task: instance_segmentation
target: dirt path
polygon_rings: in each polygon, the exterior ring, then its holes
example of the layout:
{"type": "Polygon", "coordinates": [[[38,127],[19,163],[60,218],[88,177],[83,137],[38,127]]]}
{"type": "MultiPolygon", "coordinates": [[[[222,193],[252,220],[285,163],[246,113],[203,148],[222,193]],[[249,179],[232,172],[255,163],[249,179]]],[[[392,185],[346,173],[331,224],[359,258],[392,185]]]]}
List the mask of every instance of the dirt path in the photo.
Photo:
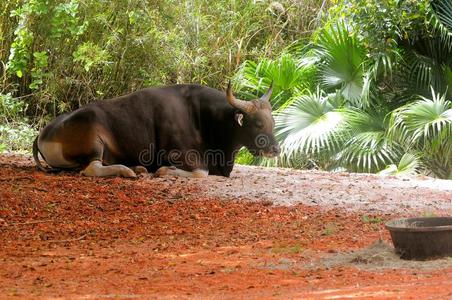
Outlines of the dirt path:
{"type": "Polygon", "coordinates": [[[446,299],[452,297],[452,259],[445,259],[433,262],[406,262],[399,260],[392,250],[383,222],[394,217],[424,214],[452,215],[452,187],[450,182],[427,179],[407,179],[383,178],[367,175],[298,171],[243,167],[238,168],[230,179],[210,177],[207,181],[169,178],[162,179],[142,178],[137,180],[84,178],[76,174],[65,173],[50,175],[35,171],[28,158],[0,155],[0,298],[58,298],[97,299],[101,298],[216,299],[240,298],[251,299],[273,298],[334,299],[342,297],[363,298],[374,297],[381,298],[446,299]]]}
{"type": "Polygon", "coordinates": [[[205,187],[209,195],[224,197],[271,201],[276,205],[288,205],[301,204],[317,206],[325,208],[340,208],[349,211],[357,211],[388,213],[409,213],[415,211],[452,213],[452,181],[434,179],[426,177],[410,178],[384,177],[368,174],[333,173],[316,171],[298,171],[290,169],[238,166],[232,174],[232,178],[227,179],[215,177],[209,178],[205,187]]]}

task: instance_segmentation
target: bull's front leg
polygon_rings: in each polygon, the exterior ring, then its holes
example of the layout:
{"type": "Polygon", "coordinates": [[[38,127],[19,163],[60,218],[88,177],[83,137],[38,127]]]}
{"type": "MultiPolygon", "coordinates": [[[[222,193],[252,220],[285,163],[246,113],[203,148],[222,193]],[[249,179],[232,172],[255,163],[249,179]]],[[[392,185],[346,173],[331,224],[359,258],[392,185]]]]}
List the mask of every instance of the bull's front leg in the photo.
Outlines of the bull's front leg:
{"type": "Polygon", "coordinates": [[[163,166],[158,169],[154,176],[158,177],[163,176],[174,176],[192,178],[204,178],[208,176],[208,168],[204,166],[200,153],[201,152],[182,152],[180,156],[174,162],[183,167],[183,169],[178,168],[174,166],[163,166]],[[193,171],[186,171],[187,169],[193,171]]]}
{"type": "MultiPolygon", "coordinates": [[[[171,164],[177,165],[179,168],[172,166],[163,166],[158,169],[154,175],[154,176],[158,177],[163,176],[174,176],[190,178],[203,178],[207,177],[209,172],[207,168],[203,159],[203,152],[198,150],[202,147],[201,146],[197,147],[193,147],[193,148],[174,152],[170,151],[166,160],[171,164]]],[[[180,149],[184,147],[176,147],[180,149]]]]}
{"type": "Polygon", "coordinates": [[[93,177],[101,177],[120,176],[128,178],[136,178],[137,176],[135,172],[131,169],[123,165],[118,164],[116,165],[112,165],[104,166],[100,160],[93,160],[84,170],[79,173],[84,176],[93,177]]]}
{"type": "Polygon", "coordinates": [[[195,169],[192,171],[187,171],[171,166],[172,167],[164,166],[158,169],[154,175],[154,176],[158,177],[165,176],[174,176],[192,178],[204,178],[208,176],[208,170],[203,169],[199,168],[195,169]]]}

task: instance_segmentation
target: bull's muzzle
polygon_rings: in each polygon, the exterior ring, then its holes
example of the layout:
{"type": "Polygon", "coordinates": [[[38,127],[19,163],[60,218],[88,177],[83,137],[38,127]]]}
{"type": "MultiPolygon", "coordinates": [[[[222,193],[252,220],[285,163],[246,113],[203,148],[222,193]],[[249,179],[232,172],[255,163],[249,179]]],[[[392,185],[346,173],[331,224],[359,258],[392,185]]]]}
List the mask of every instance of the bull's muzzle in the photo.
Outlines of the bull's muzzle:
{"type": "Polygon", "coordinates": [[[268,150],[262,152],[263,156],[271,158],[279,156],[281,151],[279,145],[275,144],[277,145],[273,145],[269,146],[268,150]]]}

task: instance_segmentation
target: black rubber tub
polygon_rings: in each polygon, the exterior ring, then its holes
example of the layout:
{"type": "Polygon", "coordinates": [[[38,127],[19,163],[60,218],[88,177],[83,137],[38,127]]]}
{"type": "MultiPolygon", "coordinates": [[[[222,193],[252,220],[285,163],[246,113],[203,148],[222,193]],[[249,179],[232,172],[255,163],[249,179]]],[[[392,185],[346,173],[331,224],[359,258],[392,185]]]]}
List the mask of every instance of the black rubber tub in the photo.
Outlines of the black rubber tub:
{"type": "Polygon", "coordinates": [[[428,217],[424,218],[412,218],[392,220],[386,223],[386,227],[390,232],[395,249],[402,259],[426,260],[450,256],[452,256],[452,217],[428,217]]]}

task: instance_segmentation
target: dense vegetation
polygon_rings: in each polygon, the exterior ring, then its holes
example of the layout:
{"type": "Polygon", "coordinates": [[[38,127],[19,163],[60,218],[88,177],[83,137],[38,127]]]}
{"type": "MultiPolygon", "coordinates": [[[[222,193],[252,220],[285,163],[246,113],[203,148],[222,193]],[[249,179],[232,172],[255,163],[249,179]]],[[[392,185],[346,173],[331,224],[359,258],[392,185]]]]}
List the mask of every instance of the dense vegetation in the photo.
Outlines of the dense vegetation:
{"type": "Polygon", "coordinates": [[[237,76],[237,81],[242,87],[246,95],[265,90],[273,79],[277,90],[272,103],[278,111],[276,115],[277,134],[283,150],[282,158],[261,163],[300,167],[316,167],[328,170],[346,170],[360,172],[379,172],[383,174],[407,174],[421,172],[443,178],[452,179],[452,91],[449,87],[452,81],[452,1],[390,0],[353,0],[339,2],[330,8],[328,17],[313,35],[310,43],[291,47],[277,58],[245,62],[237,76]]]}
{"type": "Polygon", "coordinates": [[[58,114],[68,111],[95,99],[108,98],[147,86],[186,82],[195,82],[222,89],[227,78],[233,77],[236,89],[242,98],[249,99],[261,94],[274,81],[273,100],[278,136],[284,154],[276,160],[256,160],[244,151],[238,158],[240,162],[308,168],[401,174],[420,172],[442,178],[452,178],[452,90],[448,88],[452,80],[452,0],[435,1],[423,0],[340,0],[322,1],[315,0],[253,1],[162,0],[150,1],[124,0],[105,1],[83,0],[14,0],[0,2],[0,138],[0,148],[15,150],[28,148],[36,129],[58,114]]]}

